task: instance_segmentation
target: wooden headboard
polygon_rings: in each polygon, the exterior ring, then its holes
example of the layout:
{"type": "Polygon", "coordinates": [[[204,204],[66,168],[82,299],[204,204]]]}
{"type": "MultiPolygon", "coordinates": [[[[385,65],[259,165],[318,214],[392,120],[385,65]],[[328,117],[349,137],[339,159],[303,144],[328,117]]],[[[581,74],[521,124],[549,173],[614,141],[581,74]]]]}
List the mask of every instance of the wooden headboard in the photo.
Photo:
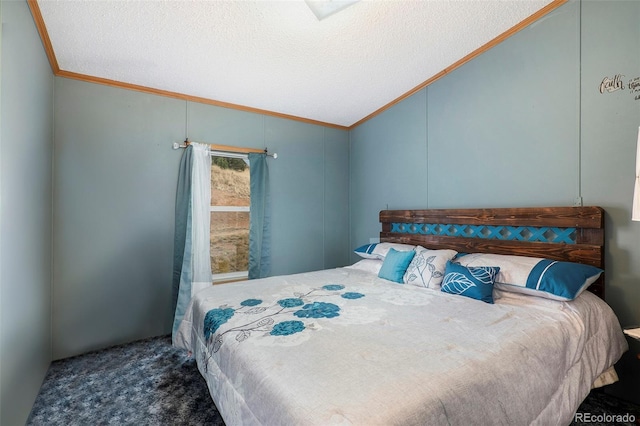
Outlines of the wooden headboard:
{"type": "MultiPolygon", "coordinates": [[[[521,208],[455,209],[409,210],[384,210],[379,213],[382,226],[380,242],[393,242],[417,245],[435,249],[451,249],[461,252],[479,252],[549,258],[555,260],[583,263],[604,269],[604,211],[601,207],[590,206],[586,207],[543,207],[521,208]]],[[[604,274],[588,288],[593,293],[604,299],[604,274]]]]}

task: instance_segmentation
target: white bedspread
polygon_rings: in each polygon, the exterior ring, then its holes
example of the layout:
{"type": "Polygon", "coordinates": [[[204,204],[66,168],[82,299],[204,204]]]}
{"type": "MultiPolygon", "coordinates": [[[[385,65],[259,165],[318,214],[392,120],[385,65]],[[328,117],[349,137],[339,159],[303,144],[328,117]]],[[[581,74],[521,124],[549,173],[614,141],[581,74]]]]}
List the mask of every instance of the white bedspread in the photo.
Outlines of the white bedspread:
{"type": "Polygon", "coordinates": [[[469,425],[478,424],[509,425],[567,425],[596,378],[619,359],[628,346],[617,319],[607,304],[586,291],[573,302],[561,302],[503,292],[493,305],[467,298],[383,280],[368,272],[351,268],[329,270],[214,286],[195,295],[174,340],[174,344],[192,351],[226,425],[318,425],[341,424],[368,425],[469,425]]]}

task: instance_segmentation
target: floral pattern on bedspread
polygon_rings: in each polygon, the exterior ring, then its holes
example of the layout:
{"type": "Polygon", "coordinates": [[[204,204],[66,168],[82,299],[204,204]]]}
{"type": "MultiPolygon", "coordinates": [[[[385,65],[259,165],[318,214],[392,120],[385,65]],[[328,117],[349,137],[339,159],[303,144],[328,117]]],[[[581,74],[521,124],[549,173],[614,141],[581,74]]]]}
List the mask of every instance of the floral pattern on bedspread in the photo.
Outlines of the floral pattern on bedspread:
{"type": "Polygon", "coordinates": [[[339,293],[346,288],[341,284],[327,284],[304,293],[294,292],[293,297],[282,298],[272,304],[263,306],[263,300],[255,298],[246,299],[240,302],[238,308],[226,304],[208,311],[204,317],[203,326],[203,332],[207,346],[210,346],[212,353],[217,353],[222,346],[227,335],[234,335],[237,342],[243,342],[253,335],[261,333],[262,336],[287,336],[302,332],[307,328],[304,322],[299,319],[329,319],[340,316],[341,307],[333,303],[315,300],[322,297],[340,296],[344,299],[351,300],[362,298],[364,294],[357,292],[350,292],[339,293]],[[291,314],[298,319],[288,319],[276,322],[291,314]],[[232,318],[237,319],[234,324],[228,323],[232,318]],[[228,327],[222,331],[218,331],[226,325],[228,327]],[[242,315],[250,316],[246,320],[242,315]]]}

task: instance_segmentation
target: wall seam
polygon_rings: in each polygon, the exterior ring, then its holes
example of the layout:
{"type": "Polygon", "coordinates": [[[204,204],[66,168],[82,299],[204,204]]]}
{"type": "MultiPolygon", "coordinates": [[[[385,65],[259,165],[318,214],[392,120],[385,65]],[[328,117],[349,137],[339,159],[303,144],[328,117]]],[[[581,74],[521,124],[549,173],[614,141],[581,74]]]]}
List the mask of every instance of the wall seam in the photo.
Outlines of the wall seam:
{"type": "Polygon", "coordinates": [[[185,141],[188,140],[189,119],[189,112],[188,101],[189,100],[185,101],[185,141]]]}
{"type": "Polygon", "coordinates": [[[579,70],[578,89],[578,153],[577,151],[578,159],[577,182],[577,202],[575,204],[583,205],[582,194],[582,0],[579,2],[578,25],[578,41],[579,45],[578,54],[578,66],[579,70]]]}
{"type": "Polygon", "coordinates": [[[53,338],[54,334],[54,310],[55,272],[55,241],[56,237],[55,226],[55,208],[56,204],[55,199],[55,155],[56,151],[55,124],[55,104],[56,92],[55,87],[56,77],[52,73],[52,92],[51,105],[52,109],[51,116],[52,121],[51,124],[51,198],[50,235],[50,248],[51,252],[50,259],[50,310],[49,333],[50,331],[49,353],[50,363],[53,359],[53,355],[54,343],[53,338]]]}
{"type": "Polygon", "coordinates": [[[428,122],[429,118],[428,101],[428,86],[425,89],[425,134],[426,142],[425,163],[427,167],[426,186],[426,208],[429,209],[430,202],[429,195],[430,174],[429,159],[429,127],[428,122]]]}
{"type": "Polygon", "coordinates": [[[263,142],[263,148],[266,149],[266,116],[264,115],[262,115],[262,124],[263,142]]]}
{"type": "MultiPolygon", "coordinates": [[[[1,106],[2,102],[2,43],[2,28],[3,24],[2,17],[2,3],[0,0],[0,268],[2,268],[2,235],[3,231],[2,222],[2,177],[1,169],[2,165],[2,110],[1,106]]],[[[2,388],[3,369],[2,364],[3,344],[2,340],[3,330],[2,322],[1,320],[2,316],[0,312],[0,423],[2,420],[3,407],[2,398],[3,393],[2,388]]],[[[0,310],[2,310],[2,296],[3,290],[2,275],[0,272],[0,310]]]]}
{"type": "Polygon", "coordinates": [[[350,201],[351,197],[351,145],[350,141],[351,135],[351,131],[347,131],[347,142],[348,146],[347,153],[348,157],[347,166],[348,167],[347,174],[347,207],[347,225],[348,229],[347,240],[347,245],[345,248],[345,264],[350,264],[350,248],[352,247],[351,242],[350,229],[351,231],[351,205],[350,201]]]}
{"type": "Polygon", "coordinates": [[[326,127],[323,127],[323,198],[322,202],[323,206],[323,269],[326,269],[327,260],[326,247],[326,235],[327,231],[326,226],[326,214],[327,210],[326,199],[326,193],[327,189],[326,180],[326,169],[327,165],[326,152],[326,146],[327,142],[326,133],[326,127]]]}
{"type": "Polygon", "coordinates": [[[350,251],[351,247],[354,247],[353,242],[353,230],[351,225],[352,223],[352,183],[353,179],[352,170],[352,136],[353,128],[348,131],[348,136],[347,140],[348,146],[348,190],[347,198],[348,206],[348,216],[347,220],[348,232],[348,237],[347,258],[349,263],[351,263],[351,258],[350,251]]]}

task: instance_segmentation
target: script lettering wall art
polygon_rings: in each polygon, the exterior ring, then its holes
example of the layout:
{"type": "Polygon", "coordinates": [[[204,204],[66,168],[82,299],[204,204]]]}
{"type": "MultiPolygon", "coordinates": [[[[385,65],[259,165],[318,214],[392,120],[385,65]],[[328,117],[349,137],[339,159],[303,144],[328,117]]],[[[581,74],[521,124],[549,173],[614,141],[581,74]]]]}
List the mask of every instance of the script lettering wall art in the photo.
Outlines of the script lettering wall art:
{"type": "Polygon", "coordinates": [[[617,92],[621,90],[626,91],[634,97],[634,100],[640,100],[640,76],[631,78],[625,81],[625,75],[617,74],[612,77],[605,76],[602,80],[599,86],[599,91],[601,94],[617,92]]]}
{"type": "Polygon", "coordinates": [[[628,88],[630,93],[634,94],[634,99],[636,100],[640,100],[640,77],[636,77],[628,81],[628,88]]]}

